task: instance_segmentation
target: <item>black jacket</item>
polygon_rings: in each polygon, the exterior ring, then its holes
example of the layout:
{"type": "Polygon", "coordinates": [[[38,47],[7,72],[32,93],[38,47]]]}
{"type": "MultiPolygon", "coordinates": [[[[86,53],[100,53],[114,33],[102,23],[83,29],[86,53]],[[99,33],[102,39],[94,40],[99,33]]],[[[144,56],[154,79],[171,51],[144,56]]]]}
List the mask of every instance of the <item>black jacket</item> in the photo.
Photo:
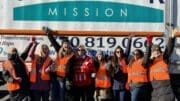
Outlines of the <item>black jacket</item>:
{"type": "MultiPolygon", "coordinates": [[[[24,64],[20,59],[21,57],[21,59],[25,61],[27,59],[29,51],[32,45],[32,44],[31,42],[28,46],[20,56],[20,58],[15,59],[17,60],[11,60],[13,66],[15,70],[16,76],[21,78],[22,80],[22,82],[20,84],[21,89],[27,90],[28,88],[29,90],[29,84],[30,86],[28,74],[27,73],[26,68],[24,64]]],[[[9,71],[3,71],[3,77],[6,82],[13,82],[13,79],[8,72],[9,71]]]]}

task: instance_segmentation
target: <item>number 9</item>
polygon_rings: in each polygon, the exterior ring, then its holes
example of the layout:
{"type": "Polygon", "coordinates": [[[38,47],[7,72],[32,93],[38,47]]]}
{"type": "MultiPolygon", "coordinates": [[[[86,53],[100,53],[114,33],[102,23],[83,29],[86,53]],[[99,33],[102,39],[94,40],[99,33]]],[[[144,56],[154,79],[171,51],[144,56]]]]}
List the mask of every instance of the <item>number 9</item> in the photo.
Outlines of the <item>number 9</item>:
{"type": "Polygon", "coordinates": [[[115,46],[116,44],[116,39],[112,37],[111,37],[107,39],[107,43],[110,44],[109,48],[111,48],[115,46]]]}

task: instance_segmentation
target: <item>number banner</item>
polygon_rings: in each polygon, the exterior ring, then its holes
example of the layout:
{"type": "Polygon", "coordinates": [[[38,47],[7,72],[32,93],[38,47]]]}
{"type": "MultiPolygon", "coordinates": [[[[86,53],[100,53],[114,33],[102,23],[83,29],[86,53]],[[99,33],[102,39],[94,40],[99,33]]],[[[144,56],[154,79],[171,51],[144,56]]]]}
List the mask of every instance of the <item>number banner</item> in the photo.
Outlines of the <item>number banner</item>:
{"type": "MultiPolygon", "coordinates": [[[[96,52],[96,50],[100,50],[104,51],[104,53],[108,55],[112,55],[114,50],[118,45],[125,49],[127,45],[128,39],[127,37],[95,37],[89,36],[85,37],[69,36],[68,38],[70,41],[71,45],[74,49],[80,45],[84,45],[87,49],[87,54],[93,56],[95,56],[96,52]]],[[[31,36],[21,36],[23,35],[15,36],[5,35],[1,35],[0,38],[1,38],[0,45],[0,57],[1,61],[7,58],[7,49],[10,47],[16,47],[18,50],[20,54],[30,42],[30,40],[31,36]]],[[[146,43],[145,41],[145,37],[134,37],[132,41],[131,51],[132,51],[137,48],[139,48],[145,51],[145,47],[146,43]]],[[[41,44],[47,44],[50,48],[50,56],[53,58],[57,57],[56,56],[56,52],[50,43],[47,37],[45,36],[36,36],[37,42],[41,44]]],[[[154,43],[159,44],[164,50],[164,42],[165,44],[164,38],[160,37],[157,37],[153,39],[153,40],[154,43]]],[[[57,36],[55,37],[57,42],[61,43],[62,38],[61,36],[57,36]]]]}
{"type": "MultiPolygon", "coordinates": [[[[118,45],[122,47],[125,51],[128,39],[127,37],[95,37],[89,36],[85,37],[69,36],[68,35],[68,39],[70,40],[71,45],[74,49],[78,46],[80,45],[84,45],[85,46],[87,50],[87,54],[91,56],[95,56],[97,50],[102,50],[105,54],[112,55],[114,50],[118,45]]],[[[0,61],[4,61],[7,57],[7,49],[10,47],[16,47],[18,50],[20,55],[22,53],[25,48],[30,42],[30,40],[32,36],[14,35],[0,35],[0,61]]],[[[170,73],[180,73],[180,40],[178,37],[176,41],[175,47],[172,54],[170,58],[170,68],[170,73]]],[[[145,37],[134,37],[132,41],[131,49],[131,53],[134,49],[138,48],[143,50],[144,52],[145,50],[146,41],[145,43],[145,37]]],[[[37,42],[41,44],[38,45],[45,44],[46,44],[49,46],[50,50],[50,55],[54,60],[56,57],[56,52],[50,43],[47,37],[45,36],[36,36],[37,42]]],[[[153,44],[159,44],[164,51],[165,48],[165,42],[166,44],[165,38],[161,37],[157,37],[153,38],[153,44]]],[[[54,37],[58,43],[61,43],[62,37],[60,36],[56,36],[54,37]]],[[[30,58],[26,59],[29,60],[30,60],[30,58]]]]}
{"type": "Polygon", "coordinates": [[[35,30],[41,30],[44,25],[54,30],[57,30],[66,34],[71,35],[80,33],[85,35],[87,32],[91,33],[95,35],[101,32],[103,36],[105,31],[108,35],[112,35],[112,33],[119,35],[129,32],[136,32],[148,34],[146,32],[157,33],[155,34],[164,32],[164,15],[165,7],[164,3],[157,0],[151,1],[153,0],[95,0],[97,1],[91,0],[34,0],[0,0],[0,29],[0,33],[6,33],[3,31],[12,30],[14,31],[19,30],[27,31],[23,33],[31,33],[35,30]],[[31,32],[28,31],[31,30],[31,32]]]}

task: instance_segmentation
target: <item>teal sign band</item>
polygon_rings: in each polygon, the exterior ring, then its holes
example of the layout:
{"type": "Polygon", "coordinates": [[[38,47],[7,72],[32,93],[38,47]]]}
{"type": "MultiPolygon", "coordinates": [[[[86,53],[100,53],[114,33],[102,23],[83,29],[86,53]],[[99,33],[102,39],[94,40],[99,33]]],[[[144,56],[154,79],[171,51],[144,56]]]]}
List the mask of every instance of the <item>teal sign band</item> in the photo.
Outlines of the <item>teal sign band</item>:
{"type": "Polygon", "coordinates": [[[127,22],[138,23],[144,22],[155,23],[159,23],[164,21],[164,14],[163,10],[151,8],[150,7],[140,6],[130,4],[120,3],[107,2],[97,1],[64,1],[62,2],[55,2],[38,4],[32,5],[28,5],[14,8],[13,17],[15,21],[70,21],[91,22],[127,22]]]}

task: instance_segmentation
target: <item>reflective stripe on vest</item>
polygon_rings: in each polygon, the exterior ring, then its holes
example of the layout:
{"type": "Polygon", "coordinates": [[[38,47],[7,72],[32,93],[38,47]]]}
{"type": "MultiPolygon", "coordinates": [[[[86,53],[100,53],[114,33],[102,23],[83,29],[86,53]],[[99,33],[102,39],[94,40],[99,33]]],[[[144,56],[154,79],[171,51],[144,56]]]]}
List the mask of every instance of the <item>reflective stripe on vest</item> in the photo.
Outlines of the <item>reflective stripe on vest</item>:
{"type": "Polygon", "coordinates": [[[162,60],[159,61],[153,64],[150,68],[150,81],[157,80],[169,80],[170,79],[168,69],[168,65],[162,60]]]}
{"type": "Polygon", "coordinates": [[[56,71],[57,75],[61,77],[65,77],[66,76],[66,72],[65,68],[66,70],[66,66],[69,60],[74,54],[75,53],[70,53],[72,54],[62,57],[63,58],[57,57],[56,62],[56,67],[57,65],[56,71]]]}
{"type": "Polygon", "coordinates": [[[145,72],[135,71],[135,72],[128,74],[131,76],[136,76],[143,75],[147,75],[147,73],[145,72]]]}
{"type": "MultiPolygon", "coordinates": [[[[53,60],[49,57],[47,57],[42,66],[40,69],[41,71],[40,70],[41,75],[41,79],[44,80],[50,80],[50,76],[49,73],[46,73],[45,70],[50,64],[52,61],[53,60]]],[[[36,68],[37,64],[37,59],[40,57],[35,57],[34,61],[33,59],[32,62],[32,69],[30,73],[30,81],[33,83],[37,82],[36,81],[36,77],[37,73],[36,75],[36,70],[37,66],[36,68]]]]}
{"type": "Polygon", "coordinates": [[[87,73],[83,72],[76,72],[75,76],[74,74],[73,82],[75,86],[80,86],[78,87],[87,86],[91,85],[92,81],[91,83],[92,79],[91,78],[91,73],[85,72],[87,73]]]}
{"type": "Polygon", "coordinates": [[[141,83],[148,82],[147,69],[145,69],[142,65],[142,60],[140,61],[135,61],[133,62],[131,67],[128,67],[128,83],[141,83]]]}
{"type": "MultiPolygon", "coordinates": [[[[5,63],[4,61],[2,65],[4,70],[8,70],[8,71],[12,77],[14,74],[14,77],[17,77],[13,66],[11,62],[9,61],[5,61],[5,63]]],[[[14,91],[20,89],[20,86],[18,82],[7,82],[7,86],[6,84],[8,91],[14,91]]]]}
{"type": "Polygon", "coordinates": [[[96,74],[95,83],[96,88],[110,88],[111,86],[111,82],[110,78],[108,74],[108,70],[106,68],[106,63],[102,64],[100,64],[100,67],[96,74]]]}
{"type": "Polygon", "coordinates": [[[65,73],[66,75],[65,70],[65,65],[58,65],[57,69],[56,67],[57,74],[61,77],[65,77],[65,73]]]}
{"type": "Polygon", "coordinates": [[[76,86],[82,87],[83,86],[88,86],[92,84],[92,82],[91,73],[95,71],[94,68],[94,66],[92,58],[88,56],[85,56],[85,58],[76,58],[76,63],[74,65],[74,71],[73,84],[76,86]]]}

